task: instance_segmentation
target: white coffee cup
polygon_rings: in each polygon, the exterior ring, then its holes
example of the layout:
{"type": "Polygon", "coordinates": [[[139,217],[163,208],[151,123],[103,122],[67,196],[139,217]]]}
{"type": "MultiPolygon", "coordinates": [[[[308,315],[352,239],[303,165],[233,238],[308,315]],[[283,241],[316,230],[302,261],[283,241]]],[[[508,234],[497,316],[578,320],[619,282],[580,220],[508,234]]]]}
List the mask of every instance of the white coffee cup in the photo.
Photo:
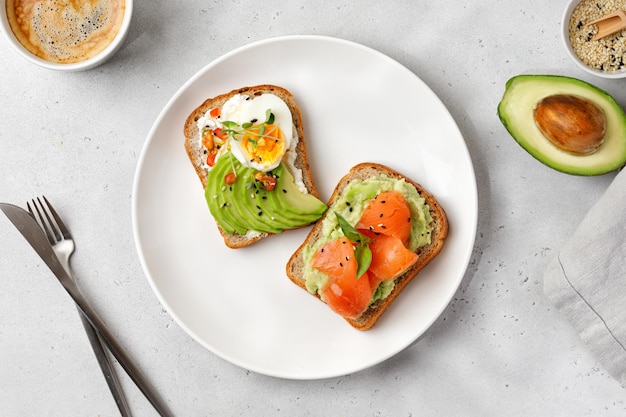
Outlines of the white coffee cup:
{"type": "MultiPolygon", "coordinates": [[[[21,42],[29,43],[28,38],[21,34],[22,41],[16,35],[13,30],[7,14],[7,0],[0,0],[0,27],[7,40],[14,48],[18,53],[30,61],[45,68],[63,71],[79,71],[93,68],[103,63],[111,57],[121,46],[128,32],[131,20],[133,7],[133,0],[124,0],[123,5],[124,9],[120,24],[112,27],[111,31],[118,30],[112,38],[102,42],[103,47],[97,47],[101,50],[93,55],[86,58],[78,58],[72,59],[65,56],[63,57],[65,61],[78,60],[75,62],[60,62],[49,55],[47,57],[44,49],[40,48],[38,54],[31,51],[36,49],[32,46],[27,47],[21,42]]],[[[13,19],[13,25],[16,31],[20,32],[19,28],[15,27],[17,24],[15,19],[13,19]]],[[[46,5],[47,0],[39,0],[40,5],[46,5]]],[[[74,10],[69,10],[78,17],[82,16],[74,10]]],[[[67,8],[71,7],[72,2],[68,2],[67,8]]],[[[69,30],[65,24],[63,30],[69,30]]],[[[26,25],[30,28],[30,22],[26,25]]],[[[77,23],[75,26],[80,27],[77,23]]],[[[64,16],[68,16],[66,12],[64,16]]]]}

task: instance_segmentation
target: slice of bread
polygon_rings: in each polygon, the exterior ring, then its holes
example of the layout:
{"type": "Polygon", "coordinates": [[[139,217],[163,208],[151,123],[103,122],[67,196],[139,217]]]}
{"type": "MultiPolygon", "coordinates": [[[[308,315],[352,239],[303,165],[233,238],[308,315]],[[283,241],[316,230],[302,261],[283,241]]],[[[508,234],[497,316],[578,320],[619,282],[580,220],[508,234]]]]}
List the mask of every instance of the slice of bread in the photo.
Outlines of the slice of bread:
{"type": "MultiPolygon", "coordinates": [[[[294,165],[302,171],[302,180],[309,194],[319,198],[318,192],[315,187],[307,156],[302,117],[301,112],[292,94],[284,88],[273,85],[256,85],[237,89],[206,100],[188,116],[184,125],[184,132],[185,140],[184,145],[192,165],[203,187],[206,188],[209,170],[204,163],[206,157],[204,148],[201,143],[201,133],[196,122],[208,111],[217,107],[221,107],[232,97],[237,94],[247,95],[251,98],[263,94],[274,94],[286,103],[291,112],[293,121],[294,137],[297,132],[296,158],[294,165]]],[[[247,246],[261,239],[270,235],[270,233],[263,233],[254,235],[228,234],[217,224],[218,229],[228,247],[236,249],[247,246]]]]}
{"type": "MultiPolygon", "coordinates": [[[[328,202],[330,208],[344,189],[352,180],[358,179],[362,180],[382,174],[398,179],[403,179],[414,186],[419,194],[425,199],[432,217],[432,231],[430,244],[420,247],[415,251],[420,255],[417,263],[395,280],[395,286],[391,293],[385,298],[377,301],[370,305],[362,315],[354,319],[344,318],[348,323],[358,330],[369,330],[414,277],[433,259],[439,254],[442,249],[448,233],[448,221],[444,211],[435,198],[420,185],[388,167],[375,163],[362,163],[355,166],[339,181],[328,202]]],[[[321,237],[322,229],[322,218],[315,225],[302,244],[291,257],[286,266],[286,272],[289,279],[297,285],[306,290],[305,281],[303,274],[304,261],[302,253],[306,246],[312,244],[321,237]]],[[[332,210],[328,210],[324,216],[328,215],[332,210]]]]}

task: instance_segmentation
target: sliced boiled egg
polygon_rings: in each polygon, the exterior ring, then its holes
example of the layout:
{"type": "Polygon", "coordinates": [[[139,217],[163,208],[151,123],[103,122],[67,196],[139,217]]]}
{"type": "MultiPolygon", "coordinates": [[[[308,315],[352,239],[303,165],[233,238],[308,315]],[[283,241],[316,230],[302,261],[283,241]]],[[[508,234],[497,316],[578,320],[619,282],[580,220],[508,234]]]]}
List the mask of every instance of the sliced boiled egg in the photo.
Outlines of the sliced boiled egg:
{"type": "Polygon", "coordinates": [[[265,172],[269,171],[277,167],[290,146],[292,139],[292,119],[291,112],[285,102],[275,95],[271,94],[263,94],[259,96],[251,97],[239,95],[232,98],[223,106],[220,117],[224,128],[237,132],[230,135],[227,148],[244,166],[265,172]]]}

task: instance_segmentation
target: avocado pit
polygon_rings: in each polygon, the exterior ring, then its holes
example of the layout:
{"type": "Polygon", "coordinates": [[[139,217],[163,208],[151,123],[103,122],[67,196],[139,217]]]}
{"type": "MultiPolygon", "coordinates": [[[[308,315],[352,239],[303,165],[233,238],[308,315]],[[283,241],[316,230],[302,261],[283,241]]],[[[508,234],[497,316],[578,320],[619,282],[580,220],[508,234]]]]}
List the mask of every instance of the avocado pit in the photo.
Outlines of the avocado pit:
{"type": "Polygon", "coordinates": [[[564,151],[577,155],[588,155],[597,151],[604,141],[607,122],[603,110],[591,101],[576,96],[563,94],[558,94],[544,97],[536,106],[533,112],[534,121],[541,132],[552,144],[564,151]]]}

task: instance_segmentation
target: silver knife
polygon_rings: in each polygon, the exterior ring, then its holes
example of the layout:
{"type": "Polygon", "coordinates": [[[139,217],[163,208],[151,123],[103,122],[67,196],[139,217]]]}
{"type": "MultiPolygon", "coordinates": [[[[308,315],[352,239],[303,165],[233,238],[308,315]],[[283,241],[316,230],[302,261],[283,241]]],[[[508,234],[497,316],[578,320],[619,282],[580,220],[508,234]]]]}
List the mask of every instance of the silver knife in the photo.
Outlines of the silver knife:
{"type": "Polygon", "coordinates": [[[163,417],[173,417],[159,397],[154,393],[147,381],[132,362],[124,350],[111,333],[103,321],[87,302],[78,288],[71,279],[58,259],[42,230],[28,212],[17,206],[0,202],[0,208],[25,238],[55,275],[76,304],[84,313],[87,319],[98,332],[112,354],[159,414],[163,417]]]}

